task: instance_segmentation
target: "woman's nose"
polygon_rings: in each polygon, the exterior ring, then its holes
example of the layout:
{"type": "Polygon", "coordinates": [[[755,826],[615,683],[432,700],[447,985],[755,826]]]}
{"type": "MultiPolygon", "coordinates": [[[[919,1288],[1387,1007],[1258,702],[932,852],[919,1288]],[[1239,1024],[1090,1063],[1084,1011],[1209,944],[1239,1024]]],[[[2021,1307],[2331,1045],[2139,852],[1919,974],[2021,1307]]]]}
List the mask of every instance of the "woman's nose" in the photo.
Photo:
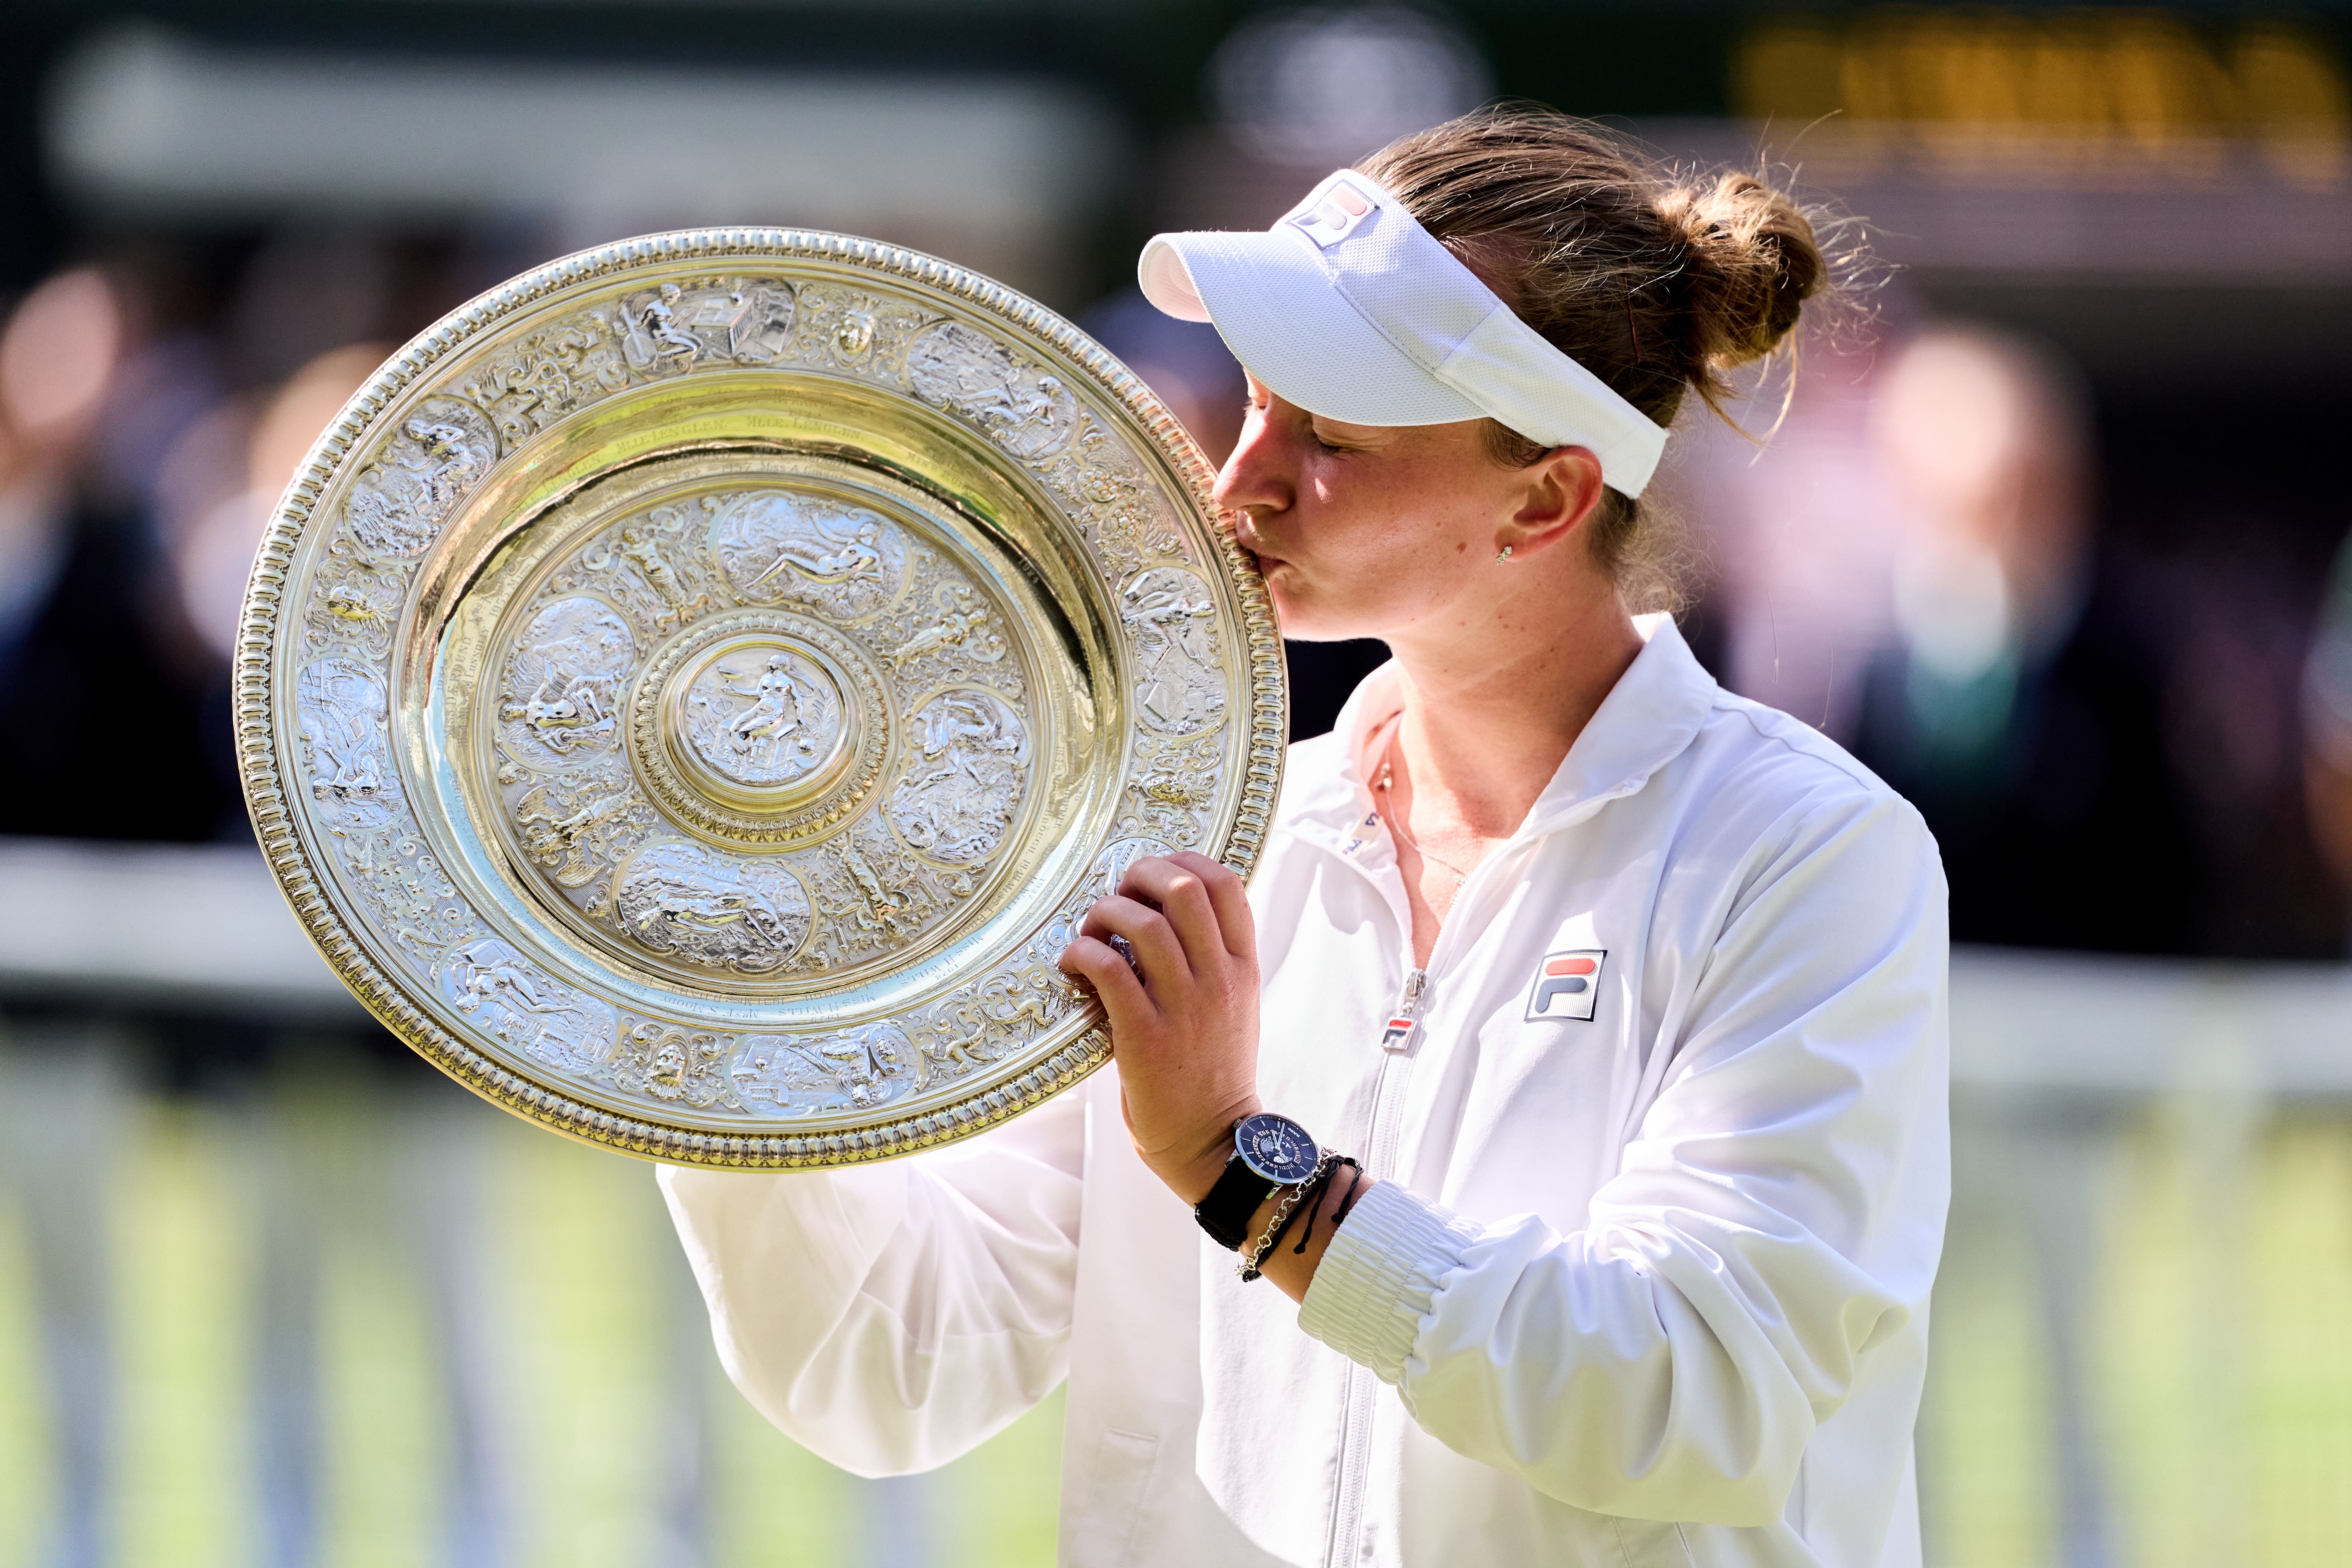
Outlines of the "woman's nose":
{"type": "Polygon", "coordinates": [[[1292,489],[1281,442],[1272,422],[1262,410],[1253,410],[1244,419],[1239,440],[1218,476],[1212,497],[1222,509],[1237,511],[1252,509],[1286,510],[1292,489]]]}

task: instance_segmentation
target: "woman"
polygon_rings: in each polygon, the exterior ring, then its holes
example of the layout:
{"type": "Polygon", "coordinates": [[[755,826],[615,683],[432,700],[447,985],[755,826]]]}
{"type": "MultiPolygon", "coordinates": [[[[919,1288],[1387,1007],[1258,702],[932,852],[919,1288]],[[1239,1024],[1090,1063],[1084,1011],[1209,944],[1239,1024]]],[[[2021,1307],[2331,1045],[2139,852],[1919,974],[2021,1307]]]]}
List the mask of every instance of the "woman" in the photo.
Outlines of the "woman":
{"type": "Polygon", "coordinates": [[[1362,684],[1332,734],[1293,747],[1276,826],[1254,887],[1193,854],[1138,862],[1064,959],[1107,1005],[1118,1070],[994,1133],[901,1163],[810,1176],[663,1173],[733,1378],[780,1427],[864,1473],[921,1469],[967,1450],[1068,1379],[1062,1560],[1072,1564],[1907,1563],[1919,1558],[1909,1451],[1946,1196],[1944,882],[1916,814],[1823,738],[1715,686],[1664,616],[1628,614],[1648,531],[1638,499],[1686,391],[1713,405],[1724,369],[1771,352],[1825,276],[1811,228],[1789,202],[1747,177],[1679,187],[1580,122],[1516,112],[1451,121],[1335,175],[1268,234],[1162,236],[1144,255],[1145,290],[1163,310],[1213,320],[1253,375],[1244,432],[1218,484],[1294,637],[1381,637],[1395,658],[1362,684]]]}

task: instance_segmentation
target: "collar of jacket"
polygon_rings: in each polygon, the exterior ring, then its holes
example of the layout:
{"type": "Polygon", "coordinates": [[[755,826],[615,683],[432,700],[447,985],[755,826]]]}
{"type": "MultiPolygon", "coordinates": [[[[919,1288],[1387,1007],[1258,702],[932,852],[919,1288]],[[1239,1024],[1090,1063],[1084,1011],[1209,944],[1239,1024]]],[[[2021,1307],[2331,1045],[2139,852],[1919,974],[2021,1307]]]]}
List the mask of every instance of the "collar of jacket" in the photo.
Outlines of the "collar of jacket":
{"type": "MultiPolygon", "coordinates": [[[[1644,646],[1584,728],[1512,839],[1523,841],[1584,819],[1607,801],[1634,793],[1692,742],[1718,695],[1718,686],[1691,653],[1670,616],[1661,613],[1634,618],[1644,646]]],[[[1352,836],[1374,808],[1363,766],[1365,746],[1375,731],[1397,712],[1402,703],[1402,674],[1393,659],[1365,677],[1344,705],[1319,765],[1296,770],[1287,783],[1300,791],[1295,804],[1286,801],[1285,826],[1335,847],[1352,836]]]]}

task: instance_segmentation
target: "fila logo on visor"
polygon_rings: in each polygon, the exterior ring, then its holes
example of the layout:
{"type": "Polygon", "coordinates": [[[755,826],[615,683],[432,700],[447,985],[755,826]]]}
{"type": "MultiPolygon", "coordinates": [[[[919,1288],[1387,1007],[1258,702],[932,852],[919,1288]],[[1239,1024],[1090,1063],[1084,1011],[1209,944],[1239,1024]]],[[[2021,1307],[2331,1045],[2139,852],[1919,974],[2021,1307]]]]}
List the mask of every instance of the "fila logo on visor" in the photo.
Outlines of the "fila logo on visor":
{"type": "Polygon", "coordinates": [[[1606,950],[1573,950],[1547,954],[1534,978],[1526,1016],[1528,1020],[1558,1019],[1591,1020],[1595,1015],[1601,967],[1606,956],[1606,950]]]}
{"type": "Polygon", "coordinates": [[[1319,245],[1327,248],[1348,237],[1374,208],[1360,192],[1344,183],[1333,183],[1315,204],[1291,219],[1319,245]]]}

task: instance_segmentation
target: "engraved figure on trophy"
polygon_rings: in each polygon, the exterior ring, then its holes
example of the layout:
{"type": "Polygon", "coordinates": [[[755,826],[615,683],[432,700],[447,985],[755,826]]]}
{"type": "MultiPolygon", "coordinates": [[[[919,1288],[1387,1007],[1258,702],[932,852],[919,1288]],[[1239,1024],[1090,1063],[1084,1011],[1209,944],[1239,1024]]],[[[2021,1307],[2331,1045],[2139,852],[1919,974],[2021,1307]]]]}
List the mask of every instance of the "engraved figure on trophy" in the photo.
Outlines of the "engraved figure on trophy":
{"type": "Polygon", "coordinates": [[[1072,986],[1054,965],[1033,955],[1018,970],[995,973],[934,1007],[919,1037],[923,1069],[919,1087],[963,1076],[974,1068],[994,1063],[1069,1014],[1077,997],[1072,986]]]}
{"type": "Polygon", "coordinates": [[[625,298],[619,307],[621,345],[625,361],[634,371],[649,375],[664,375],[690,370],[705,350],[702,342],[680,322],[678,306],[683,291],[677,283],[664,282],[655,289],[625,298]]]}
{"type": "Polygon", "coordinates": [[[922,313],[902,303],[861,291],[835,293],[830,288],[803,286],[800,299],[807,316],[799,356],[807,363],[829,363],[855,373],[891,374],[898,371],[908,335],[923,324],[922,313]]]}
{"type": "Polygon", "coordinates": [[[868,813],[793,868],[806,881],[817,916],[809,942],[793,963],[796,972],[817,973],[852,963],[915,941],[980,886],[969,869],[922,859],[906,847],[877,813],[868,813]]]}
{"type": "Polygon", "coordinates": [[[635,640],[625,621],[601,599],[580,595],[559,599],[541,609],[520,637],[509,658],[499,696],[500,737],[518,759],[534,767],[553,768],[604,752],[611,747],[620,720],[620,690],[636,657],[635,640]]]}
{"type": "Polygon", "coordinates": [[[631,376],[606,323],[596,311],[582,311],[546,330],[525,337],[509,353],[490,360],[461,390],[489,415],[502,437],[510,445],[521,442],[561,417],[630,384],[631,376]]]}
{"type": "Polygon", "coordinates": [[[660,551],[652,532],[640,526],[622,529],[614,552],[635,567],[646,584],[665,603],[674,607],[685,605],[688,596],[677,571],[660,551]]]}
{"type": "Polygon", "coordinates": [[[616,1088],[659,1100],[699,1109],[730,1097],[723,1063],[727,1045],[720,1036],[687,1031],[667,1024],[647,1021],[634,1024],[622,1038],[608,1076],[616,1088]]]}
{"type": "MultiPolygon", "coordinates": [[[[803,729],[803,692],[810,683],[794,678],[788,655],[772,655],[751,693],[733,692],[751,699],[751,704],[726,725],[735,752],[747,755],[757,746],[793,736],[796,741],[795,750],[803,753],[809,749],[805,734],[794,735],[803,729]]],[[[722,685],[736,676],[722,666],[713,669],[722,685]]]]}
{"type": "Polygon", "coordinates": [[[788,784],[806,774],[831,754],[843,723],[840,697],[832,681],[809,658],[776,648],[756,668],[739,663],[717,662],[697,678],[686,694],[688,744],[714,769],[746,784],[768,786],[788,784]]]}
{"type": "Polygon", "coordinates": [[[379,554],[403,558],[419,555],[431,546],[457,501],[493,464],[499,449],[487,415],[461,399],[444,396],[427,399],[357,476],[344,511],[352,536],[365,548],[379,554]]]}
{"type": "Polygon", "coordinates": [[[797,312],[790,285],[776,279],[737,279],[682,284],[672,282],[625,300],[619,313],[624,356],[630,366],[642,374],[659,375],[690,369],[707,361],[732,360],[747,363],[768,363],[788,353],[797,312]]]}
{"type": "Polygon", "coordinates": [[[388,820],[401,800],[386,753],[388,701],[383,685],[370,670],[350,659],[331,657],[303,668],[295,683],[299,731],[314,799],[338,817],[350,822],[372,825],[388,820]]]}
{"type": "Polygon", "coordinates": [[[894,937],[912,934],[918,927],[916,921],[907,916],[914,899],[911,890],[902,885],[884,883],[853,835],[845,836],[835,846],[836,858],[852,880],[865,907],[852,913],[853,922],[868,932],[886,932],[894,937]]]}
{"type": "Polygon", "coordinates": [[[692,509],[676,505],[656,507],[609,530],[580,550],[551,580],[549,590],[589,590],[603,596],[635,626],[656,637],[714,607],[720,602],[699,552],[685,543],[684,534],[692,509]]]}
{"type": "Polygon", "coordinates": [[[765,1100],[786,1111],[813,1112],[820,1109],[824,1100],[839,1092],[839,1080],[833,1068],[803,1045],[782,1036],[746,1036],[740,1044],[732,1072],[738,1095],[748,1103],[765,1100]]]}
{"type": "Polygon", "coordinates": [[[735,1076],[738,1093],[747,1100],[765,1099],[783,1107],[814,1112],[847,1106],[861,1109],[885,1102],[891,1097],[894,1080],[908,1076],[919,1054],[904,1031],[894,1024],[869,1025],[830,1038],[802,1042],[780,1036],[748,1036],[738,1049],[735,1076]]]}
{"type": "Polygon", "coordinates": [[[726,323],[726,348],[730,357],[745,363],[766,363],[788,356],[796,313],[794,298],[788,285],[779,280],[761,279],[740,281],[729,296],[735,308],[726,323]]]}
{"type": "Polygon", "coordinates": [[[591,1068],[611,1046],[616,1024],[612,1011],[603,1004],[568,989],[529,963],[505,942],[489,937],[451,949],[440,964],[439,984],[444,997],[502,1044],[560,1068],[576,1072],[591,1068]]]}
{"type": "Polygon", "coordinates": [[[1006,658],[1007,646],[969,583],[950,581],[939,584],[932,595],[934,614],[919,619],[914,631],[883,654],[895,669],[903,670],[907,666],[935,654],[954,653],[960,664],[995,664],[1006,658]]]}
{"type": "Polygon", "coordinates": [[[894,1025],[879,1024],[855,1030],[812,1047],[813,1053],[831,1065],[852,1106],[862,1108],[882,1102],[890,1097],[892,1079],[905,1076],[910,1068],[915,1052],[904,1033],[894,1025]]]}
{"type": "Polygon", "coordinates": [[[639,851],[616,872],[614,907],[622,932],[648,950],[718,972],[765,974],[787,963],[807,937],[811,922],[809,901],[798,880],[783,867],[771,862],[730,859],[688,842],[664,841],[639,851]]]}
{"type": "Polygon", "coordinates": [[[360,553],[352,539],[343,536],[331,542],[313,587],[305,615],[305,651],[315,656],[333,647],[352,647],[378,660],[389,652],[409,569],[405,564],[383,566],[360,553]]]}
{"type": "Polygon", "coordinates": [[[712,526],[712,547],[735,594],[746,603],[772,605],[791,600],[814,605],[841,618],[859,618],[882,608],[897,596],[905,573],[906,543],[898,530],[875,512],[806,495],[773,489],[729,497],[719,506],[712,526]]]}
{"type": "Polygon", "coordinates": [[[613,850],[606,838],[609,827],[638,800],[627,788],[572,792],[552,783],[532,785],[514,803],[513,820],[525,852],[566,892],[587,885],[604,869],[613,850]]]}
{"type": "Polygon", "coordinates": [[[919,396],[974,424],[1007,452],[1025,462],[1036,462],[1060,448],[1070,437],[1079,412],[1074,395],[1059,378],[1017,360],[1008,349],[977,328],[944,321],[924,331],[908,348],[908,382],[919,396]]]}
{"type": "Polygon", "coordinates": [[[987,858],[1000,844],[1022,797],[1029,758],[1028,735],[1021,719],[993,692],[960,688],[936,695],[914,713],[908,736],[916,754],[883,809],[904,842],[926,856],[953,863],[970,863],[987,858]]]}
{"type": "Polygon", "coordinates": [[[1197,733],[1221,721],[1226,710],[1225,678],[1216,636],[1214,602],[1206,584],[1191,571],[1179,567],[1159,567],[1140,573],[1128,583],[1121,594],[1122,614],[1137,655],[1136,699],[1144,726],[1166,735],[1197,733]]]}
{"type": "Polygon", "coordinates": [[[1068,504],[1068,509],[1111,581],[1126,576],[1153,559],[1188,558],[1183,540],[1162,500],[1159,500],[1131,450],[1090,415],[1081,414],[1076,437],[1049,463],[1034,465],[1043,478],[1068,504]]]}
{"type": "Polygon", "coordinates": [[[1118,823],[1121,830],[1141,834],[1184,847],[1197,847],[1201,838],[1199,814],[1213,804],[1222,774],[1223,731],[1185,738],[1142,738],[1138,744],[1134,770],[1124,785],[1129,803],[1118,823]]]}

